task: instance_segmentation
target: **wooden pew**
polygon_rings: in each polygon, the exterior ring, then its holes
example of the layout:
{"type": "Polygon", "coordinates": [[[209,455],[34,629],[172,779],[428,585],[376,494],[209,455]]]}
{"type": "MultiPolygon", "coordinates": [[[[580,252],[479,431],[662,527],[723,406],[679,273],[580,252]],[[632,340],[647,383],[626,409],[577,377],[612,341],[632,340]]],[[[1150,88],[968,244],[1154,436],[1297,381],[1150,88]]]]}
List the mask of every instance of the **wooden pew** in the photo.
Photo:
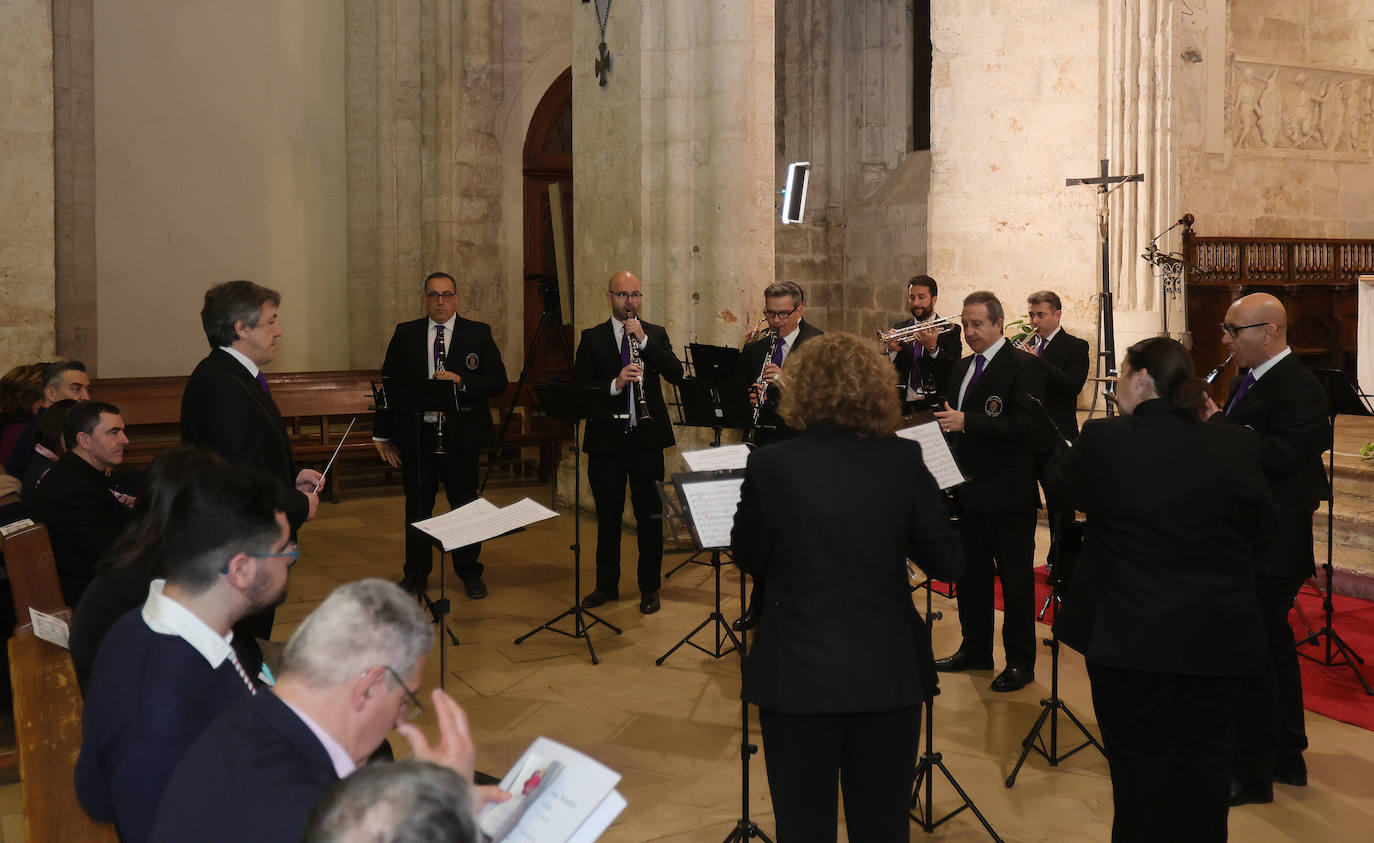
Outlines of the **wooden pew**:
{"type": "Polygon", "coordinates": [[[10,583],[16,617],[22,622],[29,619],[29,607],[51,614],[61,610],[65,605],[47,530],[43,524],[35,524],[4,537],[2,545],[6,569],[10,583]]]}

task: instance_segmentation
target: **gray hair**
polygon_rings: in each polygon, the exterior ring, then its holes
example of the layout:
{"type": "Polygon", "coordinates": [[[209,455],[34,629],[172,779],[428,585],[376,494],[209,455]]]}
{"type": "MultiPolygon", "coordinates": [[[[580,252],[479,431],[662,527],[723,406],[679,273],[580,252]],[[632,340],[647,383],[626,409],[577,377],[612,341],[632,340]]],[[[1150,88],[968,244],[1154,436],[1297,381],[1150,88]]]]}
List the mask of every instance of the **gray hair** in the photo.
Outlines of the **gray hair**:
{"type": "Polygon", "coordinates": [[[275,307],[280,307],[281,295],[276,291],[246,280],[235,280],[214,285],[206,292],[201,313],[202,324],[211,349],[231,346],[237,338],[236,325],[240,321],[249,328],[257,328],[263,304],[271,303],[275,307]]]}
{"type": "Polygon", "coordinates": [[[342,684],[379,665],[388,666],[401,676],[407,676],[434,645],[434,634],[429,621],[412,597],[399,587],[382,579],[368,579],[338,587],[303,622],[287,643],[283,654],[281,672],[292,674],[314,687],[330,687],[342,684]]]}
{"type": "Polygon", "coordinates": [[[472,809],[471,784],[452,769],[427,761],[408,759],[391,763],[380,762],[366,765],[331,787],[311,811],[302,843],[476,843],[478,832],[472,809]]]}
{"type": "Polygon", "coordinates": [[[995,294],[989,291],[976,291],[967,295],[963,301],[964,308],[976,304],[985,304],[989,321],[994,323],[1001,321],[1004,317],[1003,306],[995,294]]]}
{"type": "Polygon", "coordinates": [[[777,281],[768,285],[764,291],[765,299],[791,295],[793,308],[804,303],[804,292],[800,285],[790,281],[777,281]]]}
{"type": "Polygon", "coordinates": [[[1027,299],[1028,305],[1047,304],[1055,311],[1062,311],[1062,303],[1060,298],[1055,292],[1048,290],[1042,290],[1030,294],[1027,299]]]}

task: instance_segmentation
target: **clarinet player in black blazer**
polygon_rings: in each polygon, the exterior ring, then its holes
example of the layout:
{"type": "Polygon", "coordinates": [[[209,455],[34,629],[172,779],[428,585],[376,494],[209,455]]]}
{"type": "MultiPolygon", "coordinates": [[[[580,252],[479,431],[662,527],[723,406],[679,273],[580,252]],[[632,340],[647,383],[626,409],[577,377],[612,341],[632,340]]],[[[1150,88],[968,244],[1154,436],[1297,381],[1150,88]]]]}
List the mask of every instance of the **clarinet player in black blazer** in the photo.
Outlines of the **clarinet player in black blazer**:
{"type": "Polygon", "coordinates": [[[1247,374],[1234,380],[1224,409],[1210,405],[1212,423],[1242,425],[1259,434],[1261,466],[1278,507],[1278,525],[1273,538],[1255,558],[1256,588],[1262,606],[1269,667],[1244,689],[1237,712],[1236,750],[1232,805],[1272,802],[1272,782],[1303,787],[1308,779],[1303,753],[1307,746],[1301,680],[1294,638],[1287,617],[1301,584],[1314,573],[1312,513],[1329,492],[1321,457],[1330,442],[1326,391],[1287,346],[1286,313],[1281,302],[1271,294],[1255,293],[1235,300],[1225,315],[1223,340],[1239,369],[1247,374]]]}
{"type": "MultiPolygon", "coordinates": [[[[888,351],[897,373],[899,386],[904,390],[905,405],[913,410],[940,407],[948,393],[949,374],[954,364],[960,359],[962,348],[960,327],[955,325],[942,332],[920,332],[912,342],[889,344],[888,351]]],[[[938,283],[930,275],[913,276],[907,283],[907,303],[911,318],[893,324],[894,329],[909,327],[940,318],[935,308],[938,297],[938,283]]]]}
{"type": "Polygon", "coordinates": [[[759,426],[754,432],[754,444],[758,447],[793,436],[797,432],[789,427],[776,411],[780,396],[777,381],[788,356],[805,342],[822,335],[822,331],[804,320],[805,309],[803,288],[793,282],[779,281],[768,285],[764,291],[764,318],[775,333],[774,340],[760,339],[746,345],[742,350],[737,367],[737,378],[753,382],[762,377],[766,384],[765,390],[752,389],[752,401],[764,401],[759,413],[759,426]]]}
{"type": "Polygon", "coordinates": [[[742,698],[759,706],[766,766],[779,841],[835,841],[837,820],[837,782],[843,794],[848,838],[853,841],[907,841],[922,703],[934,681],[928,633],[912,602],[904,560],[911,559],[932,577],[958,578],[962,565],[960,540],[950,525],[942,496],[923,462],[920,445],[891,435],[902,419],[888,361],[870,342],[848,334],[830,334],[812,340],[789,361],[780,412],[798,436],[751,452],[732,531],[733,559],[755,578],[768,578],[767,596],[747,658],[742,698]]]}
{"type": "Polygon", "coordinates": [[[1055,625],[1062,641],[1084,654],[1113,784],[1113,841],[1221,841],[1226,839],[1234,707],[1246,675],[1260,672],[1266,661],[1259,602],[1254,591],[1253,560],[1269,540],[1264,526],[1272,520],[1273,502],[1261,471],[1258,438],[1242,428],[1200,423],[1203,393],[1186,350],[1173,339],[1155,337],[1138,342],[1125,353],[1116,392],[1123,416],[1088,421],[1074,447],[1050,461],[1049,486],[1087,516],[1085,543],[1055,625]]]}
{"type": "Polygon", "coordinates": [[[574,379],[578,384],[605,390],[614,411],[630,416],[625,419],[593,420],[586,422],[583,448],[588,457],[588,479],[597,513],[596,585],[582,600],[583,608],[594,608],[619,598],[621,529],[627,478],[637,527],[638,554],[637,573],[641,613],[652,614],[660,609],[659,593],[663,547],[661,505],[655,483],[664,479],[664,450],[676,442],[662,391],[661,378],[675,384],[683,381],[683,366],[675,355],[665,328],[638,319],[643,297],[640,280],[626,269],[611,275],[607,296],[611,318],[583,331],[575,354],[574,379]],[[643,418],[635,393],[640,390],[650,418],[643,418]],[[638,343],[639,363],[632,362],[631,337],[638,343]]]}
{"type": "MultiPolygon", "coordinates": [[[[423,296],[427,317],[397,324],[381,368],[382,379],[418,381],[432,378],[455,383],[466,411],[445,413],[443,431],[445,454],[434,454],[440,429],[437,414],[426,414],[418,428],[413,417],[378,411],[374,420],[373,441],[380,457],[390,466],[402,468],[406,496],[405,525],[431,517],[440,480],[452,509],[473,501],[478,494],[478,451],[496,445],[488,400],[501,395],[509,383],[503,361],[488,325],[457,315],[456,281],[447,273],[434,272],[425,279],[423,296]]],[[[433,547],[426,537],[407,526],[404,573],[399,585],[413,594],[425,589],[432,567],[433,547]]],[[[478,542],[452,551],[453,566],[469,599],[482,599],[488,594],[482,575],[484,568],[478,560],[482,546],[478,542]]]]}
{"type": "Polygon", "coordinates": [[[1036,651],[1033,567],[1035,525],[1039,499],[1034,472],[1034,451],[1049,440],[1031,397],[1043,400],[1042,366],[1026,352],[1016,350],[1003,335],[1004,315],[1001,303],[993,293],[979,290],[965,297],[961,318],[964,336],[973,354],[956,363],[950,375],[951,400],[935,416],[942,431],[947,433],[957,461],[968,481],[955,489],[966,556],[965,574],[957,583],[958,610],[963,638],[959,651],[936,662],[937,670],[948,671],[992,669],[994,619],[993,572],[1001,579],[1004,599],[1003,640],[1007,667],[991,683],[992,691],[1013,692],[1033,681],[1036,651]]]}

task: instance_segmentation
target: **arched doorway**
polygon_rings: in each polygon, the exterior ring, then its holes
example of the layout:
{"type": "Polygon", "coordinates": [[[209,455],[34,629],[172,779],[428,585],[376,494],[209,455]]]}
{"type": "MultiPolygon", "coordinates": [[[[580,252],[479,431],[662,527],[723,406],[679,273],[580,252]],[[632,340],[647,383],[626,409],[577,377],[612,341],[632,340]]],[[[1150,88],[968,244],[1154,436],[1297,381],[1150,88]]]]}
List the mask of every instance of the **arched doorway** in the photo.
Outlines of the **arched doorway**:
{"type": "MultiPolygon", "coordinates": [[[[557,308],[556,300],[548,295],[548,283],[533,276],[556,277],[556,269],[549,185],[558,183],[562,194],[563,228],[566,242],[570,247],[573,228],[572,195],[572,84],[570,67],[549,88],[534,111],[526,136],[523,157],[524,274],[523,317],[525,348],[530,348],[546,308],[557,308]]],[[[561,326],[569,355],[565,353],[551,332],[540,338],[539,347],[532,359],[526,359],[529,380],[538,383],[554,379],[569,379],[571,372],[572,326],[561,326]]],[[[566,288],[557,293],[571,297],[573,279],[569,276],[566,288]]],[[[571,277],[572,263],[569,253],[567,271],[571,277]]],[[[561,316],[551,324],[562,324],[561,316]]]]}

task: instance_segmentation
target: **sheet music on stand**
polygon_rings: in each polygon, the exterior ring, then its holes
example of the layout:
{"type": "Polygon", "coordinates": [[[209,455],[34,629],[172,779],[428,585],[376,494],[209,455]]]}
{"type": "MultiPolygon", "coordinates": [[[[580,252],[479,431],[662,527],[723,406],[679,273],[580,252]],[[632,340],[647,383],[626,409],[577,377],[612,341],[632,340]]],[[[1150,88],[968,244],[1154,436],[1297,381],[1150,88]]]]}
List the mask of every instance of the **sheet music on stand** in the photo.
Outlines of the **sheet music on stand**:
{"type": "Polygon", "coordinates": [[[918,442],[922,447],[924,463],[936,481],[940,489],[947,490],[966,481],[936,421],[930,420],[896,431],[896,435],[902,438],[918,442]]]}
{"type": "Polygon", "coordinates": [[[750,449],[746,444],[735,444],[681,452],[682,458],[692,472],[703,472],[745,468],[750,449]]]}
{"type": "Polygon", "coordinates": [[[679,473],[673,475],[673,480],[682,496],[687,512],[689,524],[700,548],[705,549],[729,548],[731,544],[731,532],[740,499],[740,490],[744,479],[742,470],[721,470],[679,473]]]}
{"type": "Polygon", "coordinates": [[[441,542],[445,552],[500,536],[520,529],[529,524],[558,516],[556,512],[541,505],[527,497],[513,504],[498,508],[482,497],[438,517],[415,522],[411,525],[441,542]]]}

